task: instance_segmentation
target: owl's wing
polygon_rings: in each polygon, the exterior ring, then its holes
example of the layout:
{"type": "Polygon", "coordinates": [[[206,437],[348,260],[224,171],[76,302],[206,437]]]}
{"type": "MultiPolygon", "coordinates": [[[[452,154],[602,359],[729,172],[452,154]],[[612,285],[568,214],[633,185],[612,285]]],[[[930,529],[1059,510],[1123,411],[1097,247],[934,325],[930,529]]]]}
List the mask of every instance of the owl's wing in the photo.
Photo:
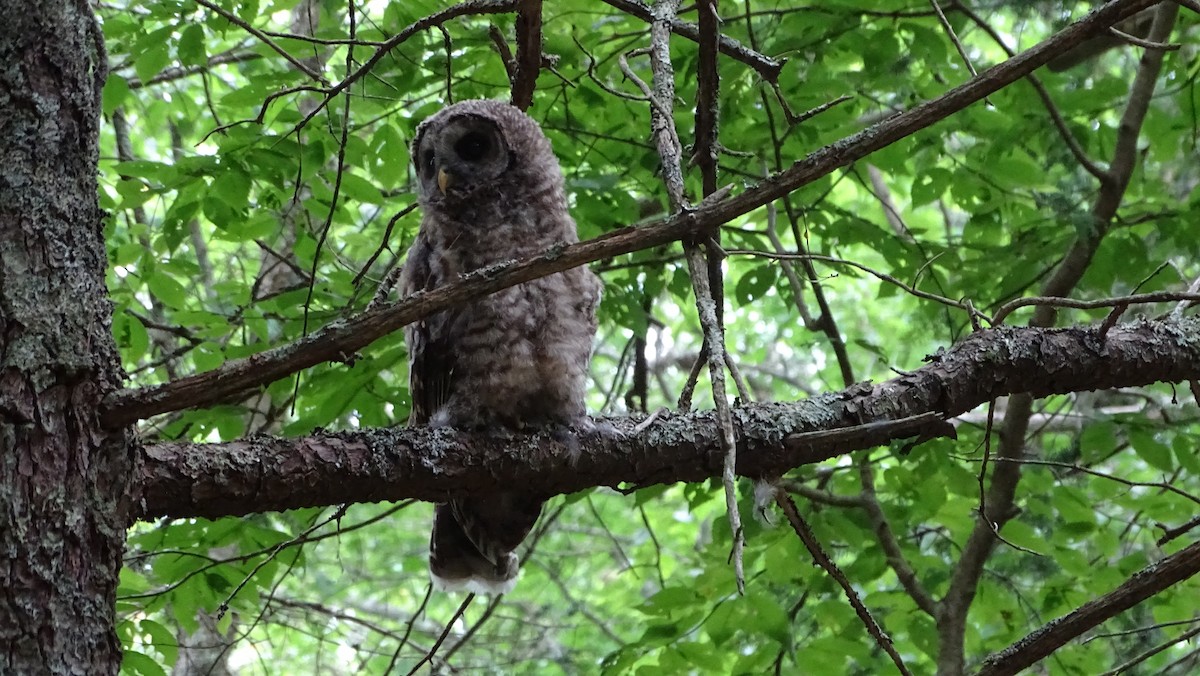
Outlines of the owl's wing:
{"type": "MultiPolygon", "coordinates": [[[[448,398],[454,366],[449,331],[451,324],[450,312],[442,312],[410,324],[404,328],[409,351],[409,381],[412,404],[408,422],[409,426],[426,424],[448,398]]],[[[446,281],[437,278],[431,267],[432,250],[423,234],[419,233],[408,253],[400,283],[400,292],[402,299],[418,292],[435,288],[446,281]]]]}

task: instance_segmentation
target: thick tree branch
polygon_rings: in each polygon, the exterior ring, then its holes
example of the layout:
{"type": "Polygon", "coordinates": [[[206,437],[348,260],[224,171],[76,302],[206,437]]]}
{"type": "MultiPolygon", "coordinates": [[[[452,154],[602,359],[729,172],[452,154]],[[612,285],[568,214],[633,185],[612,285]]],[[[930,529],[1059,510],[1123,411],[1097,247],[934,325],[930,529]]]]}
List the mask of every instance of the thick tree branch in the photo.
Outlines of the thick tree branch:
{"type": "MultiPolygon", "coordinates": [[[[646,430],[633,434],[635,420],[611,420],[625,437],[583,439],[580,453],[569,453],[546,435],[494,439],[447,430],[391,429],[319,434],[297,439],[258,437],[222,444],[161,443],[148,447],[139,480],[144,496],[140,518],[238,515],[256,511],[407,498],[442,501],[450,496],[490,491],[506,485],[536,485],[547,493],[567,493],[596,486],[643,485],[702,480],[721,475],[724,456],[718,422],[712,411],[664,415],[646,430]]],[[[743,476],[779,475],[789,469],[902,438],[940,434],[942,419],[958,415],[994,398],[1017,392],[1030,392],[1033,396],[1200,379],[1200,318],[1116,325],[1102,338],[1098,326],[1063,329],[1001,328],[974,333],[918,370],[877,385],[864,384],[796,403],[746,406],[734,411],[739,447],[737,473],[743,476]]]]}
{"type": "MultiPolygon", "coordinates": [[[[219,402],[325,361],[344,360],[376,340],[420,318],[507,287],[591,262],[660,245],[708,230],[758,208],[894,142],[931,125],[1015,81],[1103,28],[1149,5],[1156,0],[1112,0],[1041,44],[988,70],[943,95],[818,150],[779,173],[740,194],[635,229],[626,228],[590,241],[554,249],[536,257],[479,271],[455,283],[349,319],[335,322],[297,342],[224,364],[217,369],[158,386],[119,391],[106,399],[105,421],[109,426],[127,425],[152,415],[219,402]]],[[[506,3],[464,3],[451,8],[484,6],[491,12],[506,3]]],[[[431,19],[412,25],[424,27],[431,19]]]]}
{"type": "Polygon", "coordinates": [[[1197,542],[1139,571],[1110,593],[1090,601],[1071,613],[1049,623],[1003,650],[988,657],[977,676],[1005,676],[1015,674],[1043,659],[1068,642],[1092,628],[1171,586],[1200,573],[1200,542],[1197,542]]]}
{"type": "Polygon", "coordinates": [[[537,78],[540,72],[542,53],[542,0],[520,0],[517,4],[516,39],[517,43],[517,52],[515,60],[515,71],[512,81],[512,104],[524,111],[528,109],[532,103],[537,78]]]}

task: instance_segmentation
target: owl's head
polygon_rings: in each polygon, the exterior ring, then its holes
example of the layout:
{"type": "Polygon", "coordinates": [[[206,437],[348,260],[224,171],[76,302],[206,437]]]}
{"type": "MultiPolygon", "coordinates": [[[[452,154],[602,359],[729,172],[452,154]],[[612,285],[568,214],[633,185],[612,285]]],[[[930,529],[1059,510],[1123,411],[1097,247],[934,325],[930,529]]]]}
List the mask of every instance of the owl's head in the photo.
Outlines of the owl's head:
{"type": "Polygon", "coordinates": [[[467,201],[475,201],[489,193],[506,195],[510,199],[523,189],[541,191],[549,187],[546,182],[551,181],[561,186],[561,173],[548,141],[535,121],[517,108],[507,103],[493,100],[470,100],[453,105],[426,119],[418,128],[412,147],[412,157],[418,176],[421,200],[425,203],[450,206],[467,201]]]}

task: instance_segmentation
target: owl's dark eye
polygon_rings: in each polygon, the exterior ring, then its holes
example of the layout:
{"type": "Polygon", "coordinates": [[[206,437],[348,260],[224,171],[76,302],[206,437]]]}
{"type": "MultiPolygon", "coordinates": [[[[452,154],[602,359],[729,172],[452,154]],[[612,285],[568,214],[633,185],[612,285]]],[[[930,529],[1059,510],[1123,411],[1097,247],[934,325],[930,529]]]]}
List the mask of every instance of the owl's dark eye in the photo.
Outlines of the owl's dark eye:
{"type": "Polygon", "coordinates": [[[428,178],[432,177],[435,171],[434,152],[430,149],[426,149],[422,155],[422,169],[426,176],[428,178]]]}
{"type": "Polygon", "coordinates": [[[490,145],[487,137],[481,133],[475,132],[471,132],[466,134],[457,141],[454,146],[455,151],[461,159],[471,162],[477,161],[481,159],[487,154],[490,145]]]}

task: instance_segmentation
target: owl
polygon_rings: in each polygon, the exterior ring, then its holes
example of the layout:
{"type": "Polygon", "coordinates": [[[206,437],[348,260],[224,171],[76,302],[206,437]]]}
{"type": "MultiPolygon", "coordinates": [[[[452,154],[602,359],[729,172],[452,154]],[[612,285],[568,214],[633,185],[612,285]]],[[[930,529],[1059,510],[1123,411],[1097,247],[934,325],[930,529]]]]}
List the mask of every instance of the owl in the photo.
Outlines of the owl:
{"type": "MultiPolygon", "coordinates": [[[[601,288],[601,281],[584,266],[515,286],[406,326],[412,405],[409,423],[498,434],[542,430],[571,436],[570,428],[588,428],[584,398],[601,288]]],[[[412,149],[423,219],[407,257],[399,284],[403,295],[438,287],[486,266],[541,253],[556,244],[578,242],[575,223],[569,214],[562,174],[549,142],[535,121],[514,106],[490,99],[457,103],[431,116],[418,127],[412,149]]],[[[529,488],[460,498],[436,506],[430,546],[430,572],[435,588],[495,594],[510,592],[516,581],[520,562],[514,551],[534,526],[547,496],[529,488]]]]}

